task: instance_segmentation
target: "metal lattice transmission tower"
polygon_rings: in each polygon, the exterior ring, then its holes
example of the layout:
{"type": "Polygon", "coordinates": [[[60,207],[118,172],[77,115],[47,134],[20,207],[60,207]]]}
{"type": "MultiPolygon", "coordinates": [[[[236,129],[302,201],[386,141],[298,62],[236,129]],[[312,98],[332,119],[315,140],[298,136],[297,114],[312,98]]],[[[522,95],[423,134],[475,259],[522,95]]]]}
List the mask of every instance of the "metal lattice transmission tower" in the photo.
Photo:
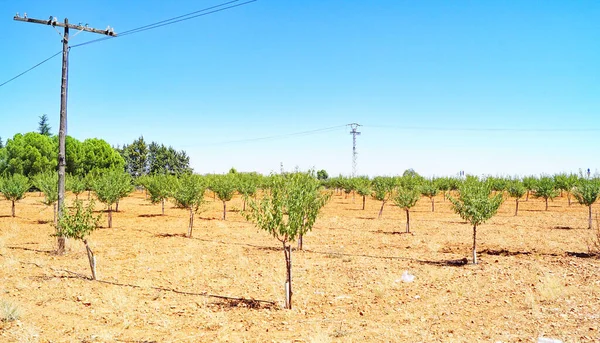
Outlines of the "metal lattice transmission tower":
{"type": "Polygon", "coordinates": [[[361,134],[361,132],[358,132],[357,129],[361,125],[357,123],[351,123],[353,124],[348,124],[351,128],[350,134],[352,134],[353,138],[353,144],[352,165],[352,178],[356,177],[357,163],[357,157],[356,140],[357,136],[361,134]]]}

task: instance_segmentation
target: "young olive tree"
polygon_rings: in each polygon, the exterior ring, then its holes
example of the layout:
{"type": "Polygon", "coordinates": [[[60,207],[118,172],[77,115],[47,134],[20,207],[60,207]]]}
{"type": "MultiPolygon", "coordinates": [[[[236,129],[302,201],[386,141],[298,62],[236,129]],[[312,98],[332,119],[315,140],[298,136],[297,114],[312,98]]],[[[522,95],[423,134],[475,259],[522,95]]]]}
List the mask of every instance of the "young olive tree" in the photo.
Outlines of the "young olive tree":
{"type": "Polygon", "coordinates": [[[258,186],[258,175],[245,173],[237,173],[237,190],[242,196],[243,204],[242,211],[246,211],[246,206],[247,200],[251,197],[255,196],[258,186]]]}
{"type": "Polygon", "coordinates": [[[0,191],[6,199],[12,202],[11,213],[12,213],[12,217],[16,217],[15,204],[16,202],[24,198],[27,191],[31,187],[29,180],[26,176],[19,174],[14,174],[3,179],[0,183],[0,191]]]}
{"type": "Polygon", "coordinates": [[[570,174],[563,173],[559,174],[555,174],[553,177],[555,184],[555,188],[560,191],[561,198],[565,192],[568,200],[568,205],[571,206],[571,199],[572,193],[574,189],[577,185],[579,181],[579,177],[575,174],[570,174]]]}
{"type": "Polygon", "coordinates": [[[44,199],[43,203],[47,206],[53,206],[53,222],[56,227],[57,223],[57,212],[58,190],[58,173],[50,171],[45,173],[36,174],[33,178],[33,185],[37,188],[44,193],[44,199]]]}
{"type": "Polygon", "coordinates": [[[534,187],[534,196],[537,198],[541,198],[545,199],[545,210],[548,210],[548,200],[551,200],[558,196],[559,192],[556,190],[555,185],[553,178],[545,176],[542,176],[536,183],[534,187]]]}
{"type": "Polygon", "coordinates": [[[394,188],[396,183],[395,179],[391,177],[380,177],[382,176],[374,178],[372,183],[374,194],[375,199],[382,202],[380,210],[377,218],[381,218],[384,206],[389,199],[394,188]]]}
{"type": "Polygon", "coordinates": [[[74,195],[75,193],[76,200],[78,200],[78,196],[86,190],[86,183],[85,179],[81,177],[81,176],[68,174],[66,178],[66,190],[71,191],[74,195]]]}
{"type": "Polygon", "coordinates": [[[356,190],[357,193],[361,196],[362,196],[362,210],[365,210],[366,201],[366,197],[372,195],[371,182],[368,177],[364,176],[365,177],[360,177],[354,178],[354,186],[356,190]]]}
{"type": "Polygon", "coordinates": [[[435,201],[434,197],[438,194],[439,190],[435,182],[434,182],[430,180],[429,181],[425,181],[420,187],[421,194],[429,198],[431,202],[431,211],[434,212],[435,208],[435,201]]]}
{"type": "Polygon", "coordinates": [[[519,204],[519,200],[524,196],[527,191],[525,187],[521,181],[519,180],[514,180],[508,184],[507,190],[510,196],[515,198],[516,203],[515,210],[515,216],[519,215],[518,214],[519,204]]]}
{"type": "Polygon", "coordinates": [[[292,276],[291,243],[312,228],[321,209],[330,198],[331,194],[321,192],[319,181],[309,173],[296,172],[291,174],[272,175],[270,185],[270,191],[264,194],[260,200],[250,200],[248,204],[250,209],[243,213],[247,219],[256,224],[258,228],[266,231],[282,243],[285,257],[286,273],[285,287],[286,291],[286,299],[285,308],[292,309],[292,276]]]}
{"type": "Polygon", "coordinates": [[[535,192],[536,187],[538,180],[535,176],[525,176],[527,177],[523,177],[522,182],[527,192],[525,201],[528,201],[530,196],[531,192],[535,192]]]}
{"type": "Polygon", "coordinates": [[[235,174],[230,173],[223,175],[216,175],[212,180],[211,188],[218,198],[222,201],[223,205],[223,220],[226,220],[226,203],[232,199],[237,187],[236,183],[235,174]]]}
{"type": "Polygon", "coordinates": [[[410,208],[414,207],[421,195],[423,191],[419,191],[417,187],[410,188],[404,187],[399,187],[392,198],[395,204],[399,207],[405,210],[406,214],[406,233],[410,233],[410,219],[409,212],[410,208]]]}
{"type": "Polygon", "coordinates": [[[94,183],[93,189],[99,201],[107,205],[108,211],[108,227],[112,229],[112,206],[118,202],[122,198],[131,192],[132,187],[131,176],[123,171],[117,170],[111,170],[98,177],[94,183]]]}
{"type": "Polygon", "coordinates": [[[476,241],[477,227],[495,215],[503,201],[503,195],[499,193],[491,197],[491,189],[489,185],[476,179],[467,179],[459,189],[459,198],[449,197],[452,204],[453,209],[459,216],[473,225],[473,244],[472,248],[473,264],[477,264],[476,241]]]}
{"type": "Polygon", "coordinates": [[[192,233],[194,221],[194,215],[204,203],[204,194],[206,190],[206,181],[201,176],[193,174],[183,174],[175,183],[174,191],[172,195],[177,207],[188,209],[189,211],[188,239],[192,237],[192,233]]]}
{"type": "Polygon", "coordinates": [[[583,205],[588,206],[588,228],[592,230],[592,206],[597,199],[600,194],[600,185],[597,181],[588,179],[581,179],[579,185],[574,188],[573,193],[579,204],[583,205]]]}
{"type": "Polygon", "coordinates": [[[89,234],[99,226],[100,216],[94,216],[94,200],[90,201],[87,206],[83,205],[82,201],[76,200],[73,208],[63,211],[57,227],[57,231],[55,235],[59,237],[64,237],[82,241],[85,245],[93,280],[97,280],[96,267],[96,260],[94,254],[89,245],[87,238],[89,234]]]}
{"type": "Polygon", "coordinates": [[[445,202],[446,201],[447,193],[451,188],[451,184],[450,179],[451,178],[445,177],[434,178],[433,182],[437,189],[442,192],[443,196],[443,201],[445,202]]]}
{"type": "Polygon", "coordinates": [[[171,191],[175,183],[174,176],[163,174],[160,174],[147,177],[144,176],[139,178],[144,178],[143,182],[147,191],[150,195],[150,200],[152,204],[161,203],[162,211],[162,215],[164,215],[165,205],[165,200],[168,199],[171,194],[171,191]]]}

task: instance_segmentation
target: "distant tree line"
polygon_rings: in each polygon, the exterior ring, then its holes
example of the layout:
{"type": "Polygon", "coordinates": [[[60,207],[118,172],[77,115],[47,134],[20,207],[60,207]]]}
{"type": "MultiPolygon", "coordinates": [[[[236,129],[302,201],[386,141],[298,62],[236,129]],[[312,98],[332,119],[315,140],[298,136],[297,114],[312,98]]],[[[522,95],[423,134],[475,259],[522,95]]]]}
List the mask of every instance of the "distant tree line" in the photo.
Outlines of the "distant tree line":
{"type": "MultiPolygon", "coordinates": [[[[92,172],[97,173],[109,170],[120,170],[125,171],[135,178],[145,175],[180,175],[192,172],[187,154],[183,151],[179,151],[155,142],[146,145],[142,136],[130,145],[126,145],[121,148],[114,148],[103,139],[91,138],[80,141],[68,135],[65,142],[66,154],[66,174],[83,177],[92,172]]],[[[4,143],[0,137],[0,174],[5,176],[19,174],[30,178],[38,174],[57,170],[58,164],[58,137],[50,134],[49,128],[43,119],[40,123],[39,132],[18,133],[4,143]]]]}
{"type": "Polygon", "coordinates": [[[178,151],[170,146],[166,147],[165,145],[153,142],[147,145],[143,137],[139,137],[130,144],[117,149],[124,161],[124,168],[134,179],[146,175],[180,175],[192,173],[192,169],[189,164],[189,157],[184,150],[178,151]]]}

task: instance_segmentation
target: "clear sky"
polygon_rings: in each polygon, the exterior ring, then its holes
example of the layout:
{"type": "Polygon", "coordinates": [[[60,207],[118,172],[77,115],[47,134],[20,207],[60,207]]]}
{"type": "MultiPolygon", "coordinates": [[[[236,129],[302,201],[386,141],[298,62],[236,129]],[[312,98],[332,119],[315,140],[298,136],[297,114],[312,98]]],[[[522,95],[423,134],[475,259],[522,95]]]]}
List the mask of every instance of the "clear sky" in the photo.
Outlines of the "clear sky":
{"type": "MultiPolygon", "coordinates": [[[[187,151],[196,173],[225,172],[233,166],[240,171],[277,172],[282,162],[284,169],[326,169],[331,175],[352,173],[352,137],[346,124],[358,122],[362,133],[357,139],[358,174],[395,175],[410,167],[423,175],[455,175],[460,169],[472,174],[517,175],[576,171],[586,168],[600,170],[600,1],[445,1],[259,0],[254,3],[167,26],[70,49],[68,134],[81,140],[93,137],[103,138],[114,146],[133,142],[139,136],[187,151]]],[[[109,24],[118,33],[224,2],[226,0],[168,1],[116,1],[27,0],[0,2],[0,25],[3,47],[0,57],[0,84],[61,50],[60,36],[52,27],[13,21],[16,12],[43,20],[51,16],[104,29],[109,24]]],[[[59,122],[61,55],[0,88],[0,135],[4,141],[16,133],[36,130],[39,115],[46,113],[55,134],[59,122]]],[[[72,46],[101,36],[83,32],[70,40],[72,46]]]]}

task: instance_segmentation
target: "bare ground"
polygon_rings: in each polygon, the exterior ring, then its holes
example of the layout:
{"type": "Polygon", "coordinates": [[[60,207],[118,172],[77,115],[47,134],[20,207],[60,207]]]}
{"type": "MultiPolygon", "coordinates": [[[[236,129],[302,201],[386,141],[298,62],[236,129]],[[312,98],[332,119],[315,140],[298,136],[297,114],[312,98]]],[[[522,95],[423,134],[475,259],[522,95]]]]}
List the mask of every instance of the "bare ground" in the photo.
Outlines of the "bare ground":
{"type": "Polygon", "coordinates": [[[437,197],[435,214],[428,199],[421,199],[411,214],[412,234],[403,234],[405,213],[392,205],[386,205],[382,219],[376,219],[380,203],[369,199],[366,210],[361,211],[361,199],[335,195],[304,242],[305,250],[293,252],[294,310],[283,310],[284,254],[278,241],[246,222],[240,214],[241,199],[232,200],[227,222],[220,220],[223,203],[207,198],[207,208],[196,218],[193,239],[186,238],[188,212],[168,206],[163,217],[159,205],[151,205],[139,191],[120,203],[120,212],[114,214],[112,229],[100,228],[89,237],[98,261],[99,282],[91,280],[84,244],[70,240],[67,255],[55,256],[51,209],[42,204],[39,193],[33,193],[17,204],[17,218],[10,217],[10,201],[0,201],[0,301],[16,306],[21,311],[20,320],[0,323],[0,342],[435,342],[534,342],[540,336],[556,338],[568,342],[600,342],[600,260],[595,257],[584,257],[594,230],[587,230],[587,208],[576,204],[568,207],[566,198],[555,199],[547,212],[539,199],[521,203],[519,216],[514,216],[514,199],[506,200],[498,215],[478,229],[480,265],[456,265],[470,254],[472,228],[451,211],[449,203],[437,197]],[[399,279],[405,270],[416,276],[413,283],[404,283],[399,279]]]}

